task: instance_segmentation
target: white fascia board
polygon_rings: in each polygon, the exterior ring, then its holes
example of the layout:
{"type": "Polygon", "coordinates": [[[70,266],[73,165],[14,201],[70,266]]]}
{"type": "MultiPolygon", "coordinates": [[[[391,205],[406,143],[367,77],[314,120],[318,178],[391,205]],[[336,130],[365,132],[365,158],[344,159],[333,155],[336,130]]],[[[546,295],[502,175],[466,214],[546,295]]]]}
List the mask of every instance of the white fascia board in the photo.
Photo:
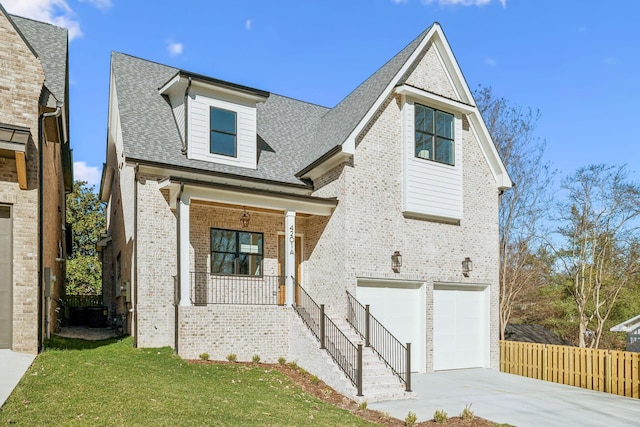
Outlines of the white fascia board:
{"type": "Polygon", "coordinates": [[[275,210],[288,211],[312,215],[329,216],[335,207],[336,203],[330,200],[320,199],[314,200],[310,198],[305,199],[285,196],[280,197],[274,194],[249,192],[244,193],[235,189],[231,189],[204,187],[189,184],[185,184],[183,190],[185,195],[189,196],[191,200],[198,200],[245,206],[275,210]]]}
{"type": "Polygon", "coordinates": [[[401,95],[403,95],[418,101],[422,101],[439,108],[471,115],[477,111],[476,107],[463,103],[459,101],[444,97],[440,95],[410,86],[405,84],[406,85],[401,85],[396,88],[396,92],[401,95]]]}
{"type": "Polygon", "coordinates": [[[179,72],[161,87],[157,91],[162,95],[168,95],[177,87],[181,80],[181,77],[179,72]]]}
{"type": "Polygon", "coordinates": [[[616,332],[628,332],[632,331],[636,329],[640,326],[640,315],[635,317],[612,327],[609,331],[616,332]]]}
{"type": "MultiPolygon", "coordinates": [[[[348,160],[349,157],[354,154],[354,152],[346,151],[344,144],[341,151],[335,154],[301,176],[301,178],[306,179],[310,179],[313,181],[340,164],[348,160]]],[[[355,150],[355,144],[354,147],[355,150]]]]}
{"type": "Polygon", "coordinates": [[[471,129],[475,137],[480,143],[480,147],[483,154],[490,167],[499,190],[503,190],[512,188],[513,184],[503,163],[487,128],[478,111],[476,113],[468,115],[471,129]]]}
{"type": "Polygon", "coordinates": [[[220,175],[207,175],[205,170],[200,173],[197,171],[189,171],[172,169],[169,167],[154,166],[141,164],[139,166],[141,173],[151,175],[168,177],[172,177],[172,183],[179,182],[181,178],[188,180],[198,181],[204,184],[219,184],[240,187],[245,187],[249,189],[288,193],[295,195],[307,196],[311,194],[312,190],[304,186],[279,185],[278,183],[265,182],[220,175]]]}
{"type": "Polygon", "coordinates": [[[193,79],[191,84],[195,87],[199,87],[208,90],[237,98],[255,103],[265,102],[267,98],[257,95],[251,94],[238,90],[217,85],[209,82],[201,81],[193,79]]]}

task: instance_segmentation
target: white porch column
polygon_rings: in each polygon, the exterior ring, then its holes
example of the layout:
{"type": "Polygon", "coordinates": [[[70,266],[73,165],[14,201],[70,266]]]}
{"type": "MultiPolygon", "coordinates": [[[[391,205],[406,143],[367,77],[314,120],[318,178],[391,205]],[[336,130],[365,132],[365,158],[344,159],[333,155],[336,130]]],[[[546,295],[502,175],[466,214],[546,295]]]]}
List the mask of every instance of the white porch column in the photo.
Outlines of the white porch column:
{"type": "Polygon", "coordinates": [[[295,284],[293,279],[296,273],[295,252],[295,223],[296,211],[286,211],[285,216],[285,257],[286,261],[285,265],[286,285],[286,297],[285,304],[291,307],[294,303],[295,284]]]}
{"type": "Polygon", "coordinates": [[[190,293],[190,273],[189,269],[190,225],[190,194],[182,192],[178,204],[179,230],[179,265],[178,265],[180,281],[180,306],[191,306],[190,293]]]}

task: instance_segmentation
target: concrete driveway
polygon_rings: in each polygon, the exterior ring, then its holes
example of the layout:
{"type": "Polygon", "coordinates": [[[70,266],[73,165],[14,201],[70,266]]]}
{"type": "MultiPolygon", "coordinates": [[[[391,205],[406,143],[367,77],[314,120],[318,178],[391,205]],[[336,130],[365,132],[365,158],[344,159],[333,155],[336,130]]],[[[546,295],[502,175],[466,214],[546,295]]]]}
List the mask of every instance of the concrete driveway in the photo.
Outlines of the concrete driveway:
{"type": "Polygon", "coordinates": [[[640,399],[627,398],[544,381],[527,378],[486,369],[469,369],[467,370],[444,371],[427,374],[415,374],[412,378],[412,387],[417,396],[412,400],[379,402],[368,404],[369,408],[386,412],[395,417],[404,420],[409,411],[416,412],[419,421],[432,420],[435,410],[444,409],[449,416],[458,416],[467,404],[471,404],[471,409],[477,416],[499,423],[508,423],[519,427],[536,426],[640,426],[640,399]]]}
{"type": "Polygon", "coordinates": [[[19,353],[8,350],[0,349],[0,407],[2,406],[20,380],[35,358],[35,355],[19,353]]]}

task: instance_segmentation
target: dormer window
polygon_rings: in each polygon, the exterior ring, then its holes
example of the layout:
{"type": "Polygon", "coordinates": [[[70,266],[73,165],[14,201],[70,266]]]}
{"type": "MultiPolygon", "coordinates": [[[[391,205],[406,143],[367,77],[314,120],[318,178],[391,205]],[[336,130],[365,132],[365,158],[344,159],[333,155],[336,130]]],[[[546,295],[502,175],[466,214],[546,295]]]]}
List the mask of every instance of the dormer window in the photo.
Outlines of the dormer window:
{"type": "Polygon", "coordinates": [[[210,107],[210,153],[217,154],[233,157],[237,157],[237,127],[236,112],[212,107],[210,107]]]}
{"type": "Polygon", "coordinates": [[[415,157],[434,161],[450,165],[454,165],[454,116],[451,114],[415,103],[415,157]]]}

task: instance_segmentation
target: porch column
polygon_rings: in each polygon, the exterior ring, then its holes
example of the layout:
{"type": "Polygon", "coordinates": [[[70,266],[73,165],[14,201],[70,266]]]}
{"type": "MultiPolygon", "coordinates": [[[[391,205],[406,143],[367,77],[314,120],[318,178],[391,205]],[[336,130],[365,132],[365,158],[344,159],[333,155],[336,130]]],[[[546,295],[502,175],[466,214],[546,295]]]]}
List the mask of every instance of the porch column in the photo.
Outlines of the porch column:
{"type": "Polygon", "coordinates": [[[178,223],[179,230],[178,266],[180,282],[180,306],[191,306],[190,293],[190,283],[189,258],[190,224],[190,195],[187,193],[182,193],[178,201],[178,223]]]}
{"type": "Polygon", "coordinates": [[[286,285],[286,297],[285,304],[291,307],[294,303],[295,286],[293,278],[296,274],[295,251],[295,223],[296,211],[286,211],[285,216],[285,255],[286,261],[285,265],[286,285]]]}

